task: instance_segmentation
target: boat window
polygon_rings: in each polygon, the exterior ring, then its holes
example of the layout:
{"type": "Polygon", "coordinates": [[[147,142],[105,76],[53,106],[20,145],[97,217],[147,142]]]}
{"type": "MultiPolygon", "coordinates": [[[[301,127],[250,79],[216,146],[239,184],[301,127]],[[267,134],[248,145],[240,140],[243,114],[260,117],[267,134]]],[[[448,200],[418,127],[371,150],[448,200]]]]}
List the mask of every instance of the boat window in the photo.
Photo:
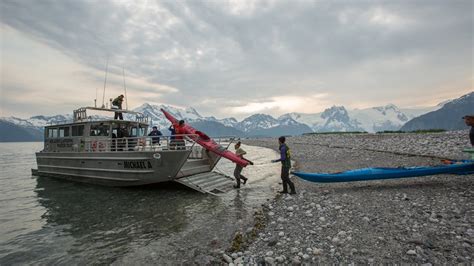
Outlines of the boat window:
{"type": "Polygon", "coordinates": [[[57,138],[58,136],[58,129],[56,128],[49,128],[48,131],[48,138],[57,138]]]}
{"type": "Polygon", "coordinates": [[[109,136],[110,129],[108,125],[101,124],[97,124],[95,125],[91,125],[90,137],[91,136],[109,136]]]}
{"type": "Polygon", "coordinates": [[[59,128],[59,137],[68,137],[69,135],[69,127],[63,127],[59,128]]]}
{"type": "Polygon", "coordinates": [[[72,136],[83,136],[84,130],[84,125],[79,125],[81,126],[72,126],[72,136]]]}
{"type": "Polygon", "coordinates": [[[138,127],[132,127],[131,130],[131,136],[136,137],[144,136],[146,132],[146,128],[140,127],[136,128],[138,127]]]}

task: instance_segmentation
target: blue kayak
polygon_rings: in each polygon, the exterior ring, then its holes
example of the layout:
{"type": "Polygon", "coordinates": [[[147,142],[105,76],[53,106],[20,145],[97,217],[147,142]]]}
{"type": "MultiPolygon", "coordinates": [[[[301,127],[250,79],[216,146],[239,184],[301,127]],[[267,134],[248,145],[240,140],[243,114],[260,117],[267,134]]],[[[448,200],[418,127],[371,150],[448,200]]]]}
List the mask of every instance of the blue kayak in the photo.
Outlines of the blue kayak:
{"type": "Polygon", "coordinates": [[[294,172],[291,173],[305,180],[313,182],[322,182],[324,183],[339,182],[362,181],[384,179],[404,178],[442,174],[469,174],[474,173],[474,161],[465,161],[460,163],[435,166],[417,167],[386,168],[366,168],[353,170],[337,173],[316,173],[294,172]]]}

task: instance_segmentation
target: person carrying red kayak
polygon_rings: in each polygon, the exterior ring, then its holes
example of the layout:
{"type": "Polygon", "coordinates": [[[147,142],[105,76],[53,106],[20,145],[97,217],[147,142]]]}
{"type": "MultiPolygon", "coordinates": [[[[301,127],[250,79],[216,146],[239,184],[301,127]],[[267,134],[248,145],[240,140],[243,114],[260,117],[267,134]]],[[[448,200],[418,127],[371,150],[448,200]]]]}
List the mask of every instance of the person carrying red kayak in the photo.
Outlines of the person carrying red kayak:
{"type": "Polygon", "coordinates": [[[174,146],[179,149],[184,149],[185,145],[184,134],[185,136],[186,132],[184,128],[185,122],[184,120],[181,120],[177,123],[173,124],[174,132],[175,135],[173,141],[173,146],[174,146]]]}
{"type": "MultiPolygon", "coordinates": [[[[247,178],[241,174],[241,173],[243,169],[243,166],[236,164],[236,166],[234,172],[234,176],[236,180],[237,184],[233,186],[235,187],[233,188],[240,188],[240,181],[242,178],[244,186],[249,178],[247,178]]],[[[239,140],[234,146],[236,151],[235,152],[236,155],[245,160],[247,160],[242,156],[246,154],[246,153],[241,147],[241,143],[239,140]]]]}

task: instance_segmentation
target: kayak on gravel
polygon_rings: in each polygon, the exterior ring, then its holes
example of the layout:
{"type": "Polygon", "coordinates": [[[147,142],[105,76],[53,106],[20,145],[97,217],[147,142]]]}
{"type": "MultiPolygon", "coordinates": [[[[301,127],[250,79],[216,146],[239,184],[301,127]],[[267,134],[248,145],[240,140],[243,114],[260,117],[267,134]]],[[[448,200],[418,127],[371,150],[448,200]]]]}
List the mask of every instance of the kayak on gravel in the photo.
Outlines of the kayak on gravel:
{"type": "Polygon", "coordinates": [[[412,167],[388,168],[367,168],[351,170],[337,173],[316,173],[296,172],[292,172],[292,174],[308,181],[325,183],[338,182],[365,181],[371,180],[388,179],[405,178],[423,176],[442,174],[456,174],[460,175],[465,174],[470,174],[474,173],[474,161],[469,160],[461,161],[452,161],[443,161],[443,165],[434,166],[412,167]]]}
{"type": "MultiPolygon", "coordinates": [[[[212,151],[218,155],[228,159],[244,167],[251,163],[250,161],[241,158],[234,153],[228,150],[224,147],[216,142],[204,133],[195,129],[188,124],[184,124],[184,130],[186,134],[191,134],[188,137],[192,139],[197,143],[206,149],[212,151]]],[[[177,124],[178,120],[169,113],[163,109],[161,109],[166,118],[173,124],[177,124]]]]}

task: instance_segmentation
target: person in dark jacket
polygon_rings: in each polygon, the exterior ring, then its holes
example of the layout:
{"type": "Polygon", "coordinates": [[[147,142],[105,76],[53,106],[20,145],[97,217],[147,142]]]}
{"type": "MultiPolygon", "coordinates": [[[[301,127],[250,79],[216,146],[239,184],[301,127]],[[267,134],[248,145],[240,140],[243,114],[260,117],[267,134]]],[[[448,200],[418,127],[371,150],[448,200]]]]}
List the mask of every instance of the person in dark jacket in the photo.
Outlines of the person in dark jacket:
{"type": "Polygon", "coordinates": [[[463,117],[467,126],[471,126],[471,129],[469,135],[471,145],[474,146],[474,115],[468,115],[463,117]]]}
{"type": "Polygon", "coordinates": [[[167,129],[170,131],[170,135],[171,135],[170,139],[173,140],[175,139],[174,134],[175,136],[176,132],[173,125],[169,125],[171,126],[167,129]]]}
{"type": "Polygon", "coordinates": [[[153,126],[152,131],[147,135],[152,137],[152,144],[160,144],[160,137],[158,137],[164,135],[158,130],[157,126],[153,126]]]}
{"type": "Polygon", "coordinates": [[[282,191],[279,191],[279,193],[288,193],[288,185],[290,188],[290,194],[296,194],[294,183],[290,180],[289,176],[289,172],[291,167],[291,158],[290,151],[289,147],[285,144],[286,139],[283,135],[279,139],[280,158],[275,160],[272,160],[272,162],[281,162],[282,166],[281,171],[281,177],[282,181],[283,189],[282,191]]]}
{"type": "MultiPolygon", "coordinates": [[[[124,97],[124,95],[120,95],[112,101],[112,105],[116,108],[121,110],[122,108],[122,104],[124,97]]],[[[123,120],[123,117],[122,112],[115,112],[114,119],[118,119],[123,120]]]]}

